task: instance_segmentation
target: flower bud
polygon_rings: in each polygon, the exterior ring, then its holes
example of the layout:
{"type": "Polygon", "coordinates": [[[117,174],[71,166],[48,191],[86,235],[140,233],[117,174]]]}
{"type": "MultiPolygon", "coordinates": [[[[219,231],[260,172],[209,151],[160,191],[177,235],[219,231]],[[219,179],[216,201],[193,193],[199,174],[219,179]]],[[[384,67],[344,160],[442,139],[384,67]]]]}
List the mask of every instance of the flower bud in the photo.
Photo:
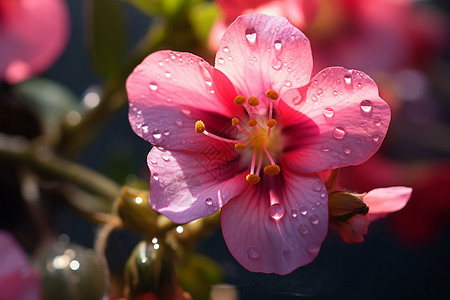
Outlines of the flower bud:
{"type": "Polygon", "coordinates": [[[118,213],[124,224],[129,228],[137,232],[147,236],[153,236],[155,232],[152,232],[156,226],[156,219],[158,215],[151,207],[149,203],[148,191],[144,191],[125,186],[122,188],[117,207],[118,213]]]}
{"type": "Polygon", "coordinates": [[[357,214],[365,215],[369,212],[369,207],[362,201],[364,194],[353,194],[348,192],[342,191],[336,191],[329,194],[329,200],[328,204],[330,221],[345,221],[357,214]]]}
{"type": "Polygon", "coordinates": [[[125,270],[126,290],[127,299],[136,299],[141,295],[145,293],[153,293],[157,299],[171,299],[177,288],[176,280],[172,257],[167,252],[168,249],[163,244],[159,244],[157,238],[154,238],[151,243],[144,241],[140,242],[135,248],[127,261],[125,270]]]}

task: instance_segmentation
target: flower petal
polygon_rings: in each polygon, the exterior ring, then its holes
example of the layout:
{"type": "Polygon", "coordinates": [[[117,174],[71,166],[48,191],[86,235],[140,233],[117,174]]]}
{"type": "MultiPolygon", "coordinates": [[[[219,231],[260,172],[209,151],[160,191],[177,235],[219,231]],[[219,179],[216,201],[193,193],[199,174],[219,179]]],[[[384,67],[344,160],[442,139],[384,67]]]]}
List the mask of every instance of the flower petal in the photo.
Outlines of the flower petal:
{"type": "Polygon", "coordinates": [[[292,126],[288,131],[294,136],[288,139],[294,142],[287,146],[290,150],[286,155],[289,165],[301,173],[309,173],[363,163],[378,150],[386,134],[391,115],[389,105],[379,97],[377,87],[370,77],[359,71],[349,70],[339,67],[332,67],[322,71],[313,78],[308,86],[302,89],[293,89],[284,94],[278,106],[280,124],[287,124],[292,126]],[[299,111],[303,114],[296,118],[294,117],[299,111]]]}
{"type": "Polygon", "coordinates": [[[262,14],[253,14],[238,17],[227,29],[222,39],[217,53],[215,66],[226,74],[234,84],[238,92],[247,97],[253,96],[262,98],[266,91],[270,89],[274,90],[280,94],[289,88],[302,86],[308,83],[311,75],[312,65],[312,57],[309,41],[302,32],[289,23],[284,17],[275,17],[262,14]]]}
{"type": "Polygon", "coordinates": [[[370,219],[366,215],[357,214],[345,221],[340,221],[332,222],[332,225],[336,227],[340,233],[343,239],[347,243],[362,243],[364,240],[363,235],[367,234],[367,230],[370,223],[370,219]]]}
{"type": "Polygon", "coordinates": [[[139,65],[135,69],[128,79],[126,85],[129,101],[129,121],[136,134],[155,145],[174,150],[184,150],[199,151],[210,140],[204,136],[199,136],[194,130],[194,125],[197,120],[210,121],[205,123],[209,132],[212,127],[213,131],[221,132],[230,126],[231,118],[238,116],[242,113],[242,108],[235,105],[233,101],[236,96],[235,88],[224,74],[211,66],[206,61],[192,54],[167,51],[160,51],[150,55],[139,65]],[[183,140],[191,142],[182,143],[183,140]]]}
{"type": "Polygon", "coordinates": [[[399,186],[397,187],[379,188],[370,191],[365,195],[363,199],[365,203],[369,206],[369,217],[371,221],[373,221],[386,216],[389,212],[390,213],[397,211],[401,209],[406,205],[410,198],[412,192],[412,188],[408,187],[399,186]]]}
{"type": "Polygon", "coordinates": [[[13,84],[43,72],[56,60],[63,50],[67,43],[69,35],[70,20],[68,8],[65,1],[55,0],[41,0],[37,1],[2,1],[6,3],[0,4],[0,10],[3,9],[0,19],[1,26],[0,37],[0,77],[13,84]]]}
{"type": "Polygon", "coordinates": [[[252,185],[222,208],[221,217],[223,236],[230,251],[240,264],[250,271],[257,272],[284,274],[290,273],[298,267],[309,263],[317,256],[322,242],[326,235],[328,223],[327,194],[325,187],[318,176],[303,176],[295,173],[286,166],[282,166],[283,173],[274,177],[264,176],[257,185],[252,185]]]}
{"type": "Polygon", "coordinates": [[[169,218],[176,223],[186,223],[198,218],[213,214],[231,199],[243,191],[248,184],[245,178],[247,171],[240,170],[239,162],[235,160],[236,156],[235,152],[225,147],[218,149],[210,148],[208,153],[197,154],[163,150],[153,147],[148,156],[148,165],[151,172],[151,180],[150,203],[152,208],[169,218]]]}

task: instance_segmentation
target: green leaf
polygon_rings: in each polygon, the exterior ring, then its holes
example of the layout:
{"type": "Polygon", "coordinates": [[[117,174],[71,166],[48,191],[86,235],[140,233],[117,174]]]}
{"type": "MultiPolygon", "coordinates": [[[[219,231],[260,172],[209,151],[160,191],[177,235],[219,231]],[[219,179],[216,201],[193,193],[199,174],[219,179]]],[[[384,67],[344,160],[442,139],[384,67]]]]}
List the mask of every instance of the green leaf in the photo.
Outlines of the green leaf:
{"type": "Polygon", "coordinates": [[[124,58],[125,44],[125,26],[122,11],[123,11],[121,3],[117,0],[90,0],[86,2],[88,17],[88,23],[86,35],[88,37],[88,41],[93,61],[94,67],[98,74],[108,81],[113,82],[119,78],[124,58]]]}
{"type": "Polygon", "coordinates": [[[206,2],[200,3],[192,6],[190,10],[189,15],[190,22],[196,36],[202,44],[206,45],[208,40],[211,29],[219,13],[219,11],[215,3],[206,2]]]}

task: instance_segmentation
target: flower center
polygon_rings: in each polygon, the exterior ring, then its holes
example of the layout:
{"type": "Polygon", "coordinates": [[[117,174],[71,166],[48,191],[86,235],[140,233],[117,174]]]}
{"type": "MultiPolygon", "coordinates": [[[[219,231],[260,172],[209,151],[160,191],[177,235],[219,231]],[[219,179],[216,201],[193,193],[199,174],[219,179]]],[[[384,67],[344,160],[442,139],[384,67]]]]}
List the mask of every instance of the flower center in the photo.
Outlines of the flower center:
{"type": "Polygon", "coordinates": [[[263,169],[267,175],[274,176],[280,173],[280,168],[275,162],[272,156],[278,154],[280,147],[280,138],[279,129],[276,127],[277,123],[273,116],[273,102],[278,100],[278,94],[272,90],[268,90],[265,95],[270,99],[268,110],[268,115],[258,113],[256,107],[259,106],[259,99],[255,97],[246,98],[240,95],[235,98],[234,103],[239,106],[243,106],[248,115],[248,120],[241,120],[235,117],[231,121],[232,126],[236,127],[240,131],[236,139],[228,139],[213,134],[207,131],[204,122],[200,120],[195,123],[195,131],[200,134],[204,134],[209,137],[224,142],[233,144],[237,150],[242,151],[242,156],[246,156],[250,162],[249,173],[246,177],[247,181],[252,184],[257,184],[260,180],[260,172],[264,163],[265,167],[263,169]]]}

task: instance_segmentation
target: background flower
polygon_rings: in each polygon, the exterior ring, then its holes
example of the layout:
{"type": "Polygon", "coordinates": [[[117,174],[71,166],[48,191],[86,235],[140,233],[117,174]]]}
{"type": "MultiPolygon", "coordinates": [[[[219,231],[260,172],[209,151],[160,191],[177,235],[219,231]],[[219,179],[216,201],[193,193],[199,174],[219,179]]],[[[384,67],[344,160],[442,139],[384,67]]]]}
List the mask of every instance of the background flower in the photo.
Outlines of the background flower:
{"type": "Polygon", "coordinates": [[[16,83],[41,73],[50,67],[56,60],[64,49],[68,41],[70,19],[67,4],[62,0],[39,0],[11,1],[8,0],[0,2],[0,43],[2,46],[0,49],[0,80],[4,80],[9,83],[16,83]]]}

